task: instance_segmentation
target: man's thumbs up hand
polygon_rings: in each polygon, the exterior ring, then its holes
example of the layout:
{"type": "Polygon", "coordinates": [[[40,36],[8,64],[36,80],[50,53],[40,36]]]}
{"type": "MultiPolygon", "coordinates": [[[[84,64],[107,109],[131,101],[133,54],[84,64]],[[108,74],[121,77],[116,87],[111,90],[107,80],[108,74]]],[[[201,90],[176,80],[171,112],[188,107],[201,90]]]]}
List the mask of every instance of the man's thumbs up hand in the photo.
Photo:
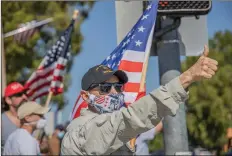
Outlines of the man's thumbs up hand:
{"type": "Polygon", "coordinates": [[[209,53],[208,45],[207,47],[205,44],[204,49],[204,50],[201,56],[195,64],[182,74],[180,76],[181,83],[183,84],[184,88],[185,88],[190,84],[193,82],[202,80],[203,79],[211,79],[213,75],[214,75],[218,68],[217,69],[218,62],[215,60],[208,57],[209,53]],[[189,83],[186,83],[187,82],[189,83]],[[185,83],[187,84],[184,84],[185,83]]]}

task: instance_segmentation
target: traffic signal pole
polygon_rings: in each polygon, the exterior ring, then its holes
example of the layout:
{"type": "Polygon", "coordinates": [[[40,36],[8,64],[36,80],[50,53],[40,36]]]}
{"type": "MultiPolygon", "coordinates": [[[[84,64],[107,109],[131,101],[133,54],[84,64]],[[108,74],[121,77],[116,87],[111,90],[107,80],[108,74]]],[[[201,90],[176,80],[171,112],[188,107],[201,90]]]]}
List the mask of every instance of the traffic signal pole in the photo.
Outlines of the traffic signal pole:
{"type": "MultiPolygon", "coordinates": [[[[180,75],[181,68],[180,63],[180,42],[178,33],[177,29],[180,23],[180,19],[176,20],[175,24],[172,22],[175,20],[168,18],[165,19],[159,18],[160,22],[161,30],[167,28],[168,25],[172,26],[172,28],[176,23],[176,27],[170,31],[163,34],[157,44],[157,49],[159,68],[160,77],[160,81],[161,85],[163,85],[167,83],[174,78],[180,75]]],[[[165,117],[163,121],[164,131],[164,137],[165,155],[185,154],[186,155],[189,150],[188,147],[188,142],[186,122],[185,105],[180,103],[180,107],[177,111],[177,113],[174,117],[170,116],[165,117]]]]}

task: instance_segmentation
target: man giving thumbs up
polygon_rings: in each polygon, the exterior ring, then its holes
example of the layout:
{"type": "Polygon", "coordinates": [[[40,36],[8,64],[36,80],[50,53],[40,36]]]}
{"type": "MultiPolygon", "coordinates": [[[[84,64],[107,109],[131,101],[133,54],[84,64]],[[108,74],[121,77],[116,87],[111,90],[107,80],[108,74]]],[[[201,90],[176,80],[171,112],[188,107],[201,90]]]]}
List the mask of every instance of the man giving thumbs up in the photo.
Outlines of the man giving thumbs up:
{"type": "Polygon", "coordinates": [[[203,54],[193,66],[179,76],[175,78],[168,83],[154,90],[127,107],[122,107],[125,101],[124,100],[123,87],[128,81],[127,75],[124,71],[118,70],[114,71],[107,66],[99,65],[90,68],[82,78],[82,88],[81,95],[83,100],[88,104],[88,108],[82,110],[80,116],[72,121],[68,127],[62,142],[61,151],[62,155],[133,155],[135,151],[128,143],[130,139],[153,128],[167,115],[175,115],[180,105],[188,98],[188,94],[185,89],[194,82],[204,79],[209,79],[216,73],[218,61],[208,58],[208,47],[205,46],[203,54]]]}

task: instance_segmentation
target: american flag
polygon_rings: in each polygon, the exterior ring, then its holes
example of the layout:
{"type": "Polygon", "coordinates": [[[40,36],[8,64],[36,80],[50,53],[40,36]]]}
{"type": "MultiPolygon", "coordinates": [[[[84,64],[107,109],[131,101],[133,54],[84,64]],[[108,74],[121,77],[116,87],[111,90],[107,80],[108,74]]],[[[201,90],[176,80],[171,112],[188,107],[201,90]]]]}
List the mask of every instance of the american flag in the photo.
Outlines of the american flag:
{"type": "MultiPolygon", "coordinates": [[[[115,70],[124,70],[127,74],[129,79],[128,83],[126,83],[124,88],[125,100],[126,106],[132,103],[142,95],[146,95],[140,92],[140,85],[142,74],[143,67],[145,59],[145,55],[149,53],[151,47],[156,18],[157,11],[158,1],[154,1],[154,2],[149,4],[144,12],[137,22],[130,31],[121,42],[115,49],[101,64],[105,65],[115,70]]],[[[71,115],[71,119],[74,119],[80,115],[80,110],[88,106],[83,100],[80,95],[79,95],[73,108],[72,114],[71,115]]]]}
{"type": "Polygon", "coordinates": [[[18,43],[24,44],[29,39],[35,34],[40,27],[33,28],[25,31],[26,28],[37,23],[36,20],[31,21],[26,23],[21,24],[18,26],[19,30],[19,34],[18,32],[15,36],[14,34],[14,40],[18,43]]]}
{"type": "Polygon", "coordinates": [[[51,91],[52,91],[54,95],[58,94],[63,92],[63,82],[62,84],[65,67],[68,61],[70,54],[69,50],[71,41],[71,35],[74,25],[75,20],[73,19],[68,27],[52,47],[47,53],[37,69],[31,76],[28,80],[25,85],[25,87],[29,89],[28,94],[29,99],[34,100],[38,98],[46,95],[51,91]]]}

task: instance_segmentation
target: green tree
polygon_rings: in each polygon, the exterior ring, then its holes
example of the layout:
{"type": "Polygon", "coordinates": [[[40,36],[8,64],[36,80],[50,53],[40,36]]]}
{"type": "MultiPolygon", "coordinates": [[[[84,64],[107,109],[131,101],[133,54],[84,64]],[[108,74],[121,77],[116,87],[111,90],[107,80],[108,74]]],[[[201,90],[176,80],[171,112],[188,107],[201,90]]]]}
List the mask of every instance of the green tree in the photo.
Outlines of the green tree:
{"type": "MultiPolygon", "coordinates": [[[[32,38],[28,40],[25,44],[20,44],[14,41],[14,37],[12,36],[4,39],[4,48],[6,63],[6,75],[7,83],[14,81],[19,81],[23,83],[28,79],[31,74],[38,66],[46,52],[51,46],[57,40],[59,35],[66,29],[69,24],[71,20],[70,9],[73,6],[77,6],[81,9],[85,8],[89,9],[83,15],[76,23],[72,37],[71,51],[72,57],[67,66],[67,73],[65,76],[65,91],[70,84],[70,77],[69,73],[73,63],[73,59],[80,51],[83,38],[80,31],[80,26],[87,16],[89,11],[92,7],[94,3],[92,2],[69,2],[65,1],[53,2],[46,1],[30,2],[20,2],[2,1],[2,19],[3,33],[9,32],[18,28],[18,25],[24,23],[34,20],[40,21],[51,17],[55,20],[48,24],[34,34],[32,38]]],[[[51,99],[61,108],[62,108],[65,102],[64,95],[65,94],[61,94],[51,99]]]]}
{"type": "MultiPolygon", "coordinates": [[[[188,110],[187,115],[187,124],[189,137],[189,141],[192,146],[196,146],[200,145],[202,147],[219,151],[223,148],[222,147],[226,141],[226,131],[232,121],[230,117],[232,113],[232,43],[232,32],[228,31],[223,32],[217,32],[214,36],[210,41],[210,51],[209,56],[214,59],[218,61],[219,65],[219,69],[215,75],[212,80],[205,80],[201,82],[193,84],[190,88],[190,98],[187,105],[188,110]]],[[[186,61],[183,64],[183,70],[185,70],[193,64],[199,57],[188,57],[186,61]]]]}
{"type": "MultiPolygon", "coordinates": [[[[232,32],[228,31],[224,32],[217,32],[212,39],[209,40],[209,46],[210,50],[209,57],[210,57],[218,61],[219,65],[219,68],[215,76],[210,80],[205,80],[201,82],[196,83],[189,87],[190,97],[187,103],[187,122],[189,145],[195,147],[200,146],[208,149],[220,151],[226,141],[226,131],[232,122],[232,117],[231,119],[232,111],[232,43],[232,32]]],[[[162,134],[158,134],[153,141],[150,142],[149,146],[151,151],[153,151],[164,148],[163,143],[163,139],[162,134]]],[[[182,64],[182,70],[185,71],[192,65],[196,62],[199,57],[187,57],[185,61],[182,64]]]]}

